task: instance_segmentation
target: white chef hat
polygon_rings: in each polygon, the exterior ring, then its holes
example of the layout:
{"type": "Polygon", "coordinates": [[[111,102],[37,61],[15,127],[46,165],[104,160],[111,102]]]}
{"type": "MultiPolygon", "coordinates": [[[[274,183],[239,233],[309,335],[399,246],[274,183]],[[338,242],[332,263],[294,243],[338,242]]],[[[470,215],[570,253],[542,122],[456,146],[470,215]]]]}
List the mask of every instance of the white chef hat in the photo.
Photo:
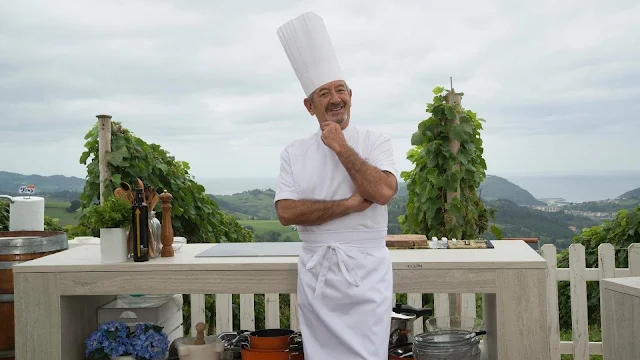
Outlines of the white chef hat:
{"type": "Polygon", "coordinates": [[[320,86],[335,80],[343,80],[342,72],[331,41],[323,20],[320,16],[312,12],[306,12],[278,27],[277,34],[299,81],[307,97],[320,86]]]}

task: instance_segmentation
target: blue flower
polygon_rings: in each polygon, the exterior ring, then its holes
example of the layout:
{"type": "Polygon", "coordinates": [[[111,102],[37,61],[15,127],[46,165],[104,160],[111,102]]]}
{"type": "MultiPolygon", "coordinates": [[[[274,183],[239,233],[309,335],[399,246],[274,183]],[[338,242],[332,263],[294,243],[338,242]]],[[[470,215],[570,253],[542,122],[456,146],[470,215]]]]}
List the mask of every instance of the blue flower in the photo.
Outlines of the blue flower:
{"type": "Polygon", "coordinates": [[[108,355],[113,357],[123,355],[130,355],[129,329],[124,323],[117,321],[110,321],[99,325],[97,330],[94,331],[85,341],[85,356],[92,358],[108,355]]]}

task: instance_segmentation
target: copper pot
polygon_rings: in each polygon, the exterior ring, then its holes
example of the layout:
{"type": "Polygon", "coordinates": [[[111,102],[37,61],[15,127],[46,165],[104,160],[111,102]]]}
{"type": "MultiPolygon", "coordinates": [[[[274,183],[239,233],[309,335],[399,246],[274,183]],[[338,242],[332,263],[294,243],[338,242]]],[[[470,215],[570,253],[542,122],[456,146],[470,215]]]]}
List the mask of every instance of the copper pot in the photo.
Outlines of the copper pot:
{"type": "Polygon", "coordinates": [[[300,337],[298,333],[293,330],[287,329],[264,329],[262,330],[253,331],[248,334],[249,342],[249,346],[252,350],[263,349],[282,350],[286,350],[295,343],[296,340],[300,337]]]}

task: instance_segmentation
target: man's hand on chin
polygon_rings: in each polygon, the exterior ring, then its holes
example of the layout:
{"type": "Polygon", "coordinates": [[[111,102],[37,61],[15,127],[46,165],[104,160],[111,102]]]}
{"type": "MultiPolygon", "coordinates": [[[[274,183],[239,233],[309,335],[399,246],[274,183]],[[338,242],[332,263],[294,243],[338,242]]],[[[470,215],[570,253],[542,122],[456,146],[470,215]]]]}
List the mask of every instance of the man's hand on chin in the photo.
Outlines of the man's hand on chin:
{"type": "Polygon", "coordinates": [[[320,125],[322,132],[321,138],[324,144],[336,153],[338,153],[348,147],[347,143],[340,125],[334,122],[330,121],[325,121],[320,125]]]}

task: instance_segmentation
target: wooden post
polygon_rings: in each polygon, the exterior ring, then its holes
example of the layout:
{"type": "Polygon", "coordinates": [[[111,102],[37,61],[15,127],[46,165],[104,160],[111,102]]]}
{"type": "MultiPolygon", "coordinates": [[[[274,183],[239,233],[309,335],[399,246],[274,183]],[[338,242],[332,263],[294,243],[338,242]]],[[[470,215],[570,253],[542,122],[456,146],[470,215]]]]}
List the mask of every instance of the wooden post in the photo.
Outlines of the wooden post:
{"type": "MultiPolygon", "coordinates": [[[[461,104],[461,93],[456,93],[452,87],[448,92],[446,96],[448,100],[449,105],[454,106],[461,104]]],[[[449,147],[455,157],[456,157],[460,147],[460,142],[452,138],[451,138],[449,143],[449,147]]],[[[455,193],[451,193],[447,192],[447,204],[454,198],[459,196],[459,183],[458,185],[458,189],[455,193]]],[[[459,114],[455,114],[454,124],[457,125],[460,123],[459,114]]],[[[460,166],[456,165],[456,169],[460,166]]]]}
{"type": "Polygon", "coordinates": [[[110,177],[110,176],[105,157],[106,153],[111,151],[111,120],[112,116],[108,115],[97,115],[99,126],[99,160],[100,182],[100,204],[103,204],[104,200],[104,184],[106,179],[110,177]]]}
{"type": "MultiPolygon", "coordinates": [[[[449,316],[460,316],[462,311],[462,294],[448,294],[449,300],[449,316]]],[[[446,96],[448,100],[449,105],[456,106],[461,104],[461,93],[456,93],[453,86],[446,96]]],[[[455,157],[456,157],[460,147],[460,141],[450,138],[449,147],[455,157]]],[[[452,193],[447,191],[447,203],[451,202],[455,198],[460,196],[460,188],[458,183],[457,191],[452,193]]],[[[459,115],[456,111],[455,115],[454,124],[456,125],[460,124],[459,115]]],[[[459,168],[459,165],[455,165],[454,169],[459,168]]]]}

